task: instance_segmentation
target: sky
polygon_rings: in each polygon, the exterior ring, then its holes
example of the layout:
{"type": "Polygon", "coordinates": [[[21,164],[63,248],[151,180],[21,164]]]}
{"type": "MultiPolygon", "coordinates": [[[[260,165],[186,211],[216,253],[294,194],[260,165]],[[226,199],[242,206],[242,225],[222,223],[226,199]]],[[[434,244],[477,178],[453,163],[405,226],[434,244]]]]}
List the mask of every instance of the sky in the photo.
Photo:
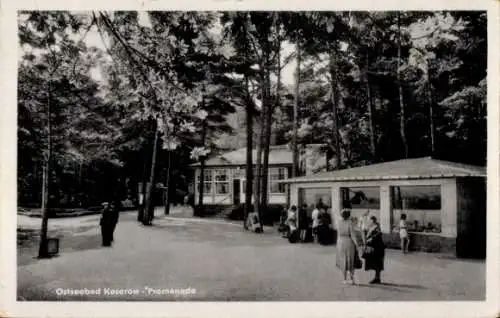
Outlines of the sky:
{"type": "MultiPolygon", "coordinates": [[[[85,41],[88,46],[94,46],[104,51],[106,50],[106,48],[102,38],[96,28],[92,28],[85,37],[85,41]]],[[[294,74],[296,66],[296,60],[294,59],[287,65],[283,68],[282,73],[282,83],[285,85],[293,85],[294,81],[294,74]]],[[[144,26],[150,26],[148,15],[145,11],[139,11],[139,23],[144,26]]],[[[290,43],[283,43],[282,54],[281,53],[282,59],[286,56],[293,52],[294,48],[290,43]]],[[[100,71],[98,68],[94,68],[91,72],[94,79],[100,81],[101,77],[100,71]]],[[[214,28],[220,31],[220,24],[214,28]]]]}
{"type": "MultiPolygon", "coordinates": [[[[96,27],[93,27],[87,34],[85,37],[86,46],[94,46],[106,52],[106,48],[103,40],[96,27]]],[[[293,59],[290,63],[285,66],[282,71],[282,81],[283,85],[288,86],[293,85],[295,80],[294,75],[296,67],[296,59],[293,59]]],[[[436,25],[432,23],[422,23],[424,24],[419,24],[410,29],[412,37],[419,37],[424,34],[428,34],[430,30],[434,29],[436,25]]],[[[294,47],[291,43],[284,42],[283,44],[281,57],[284,58],[294,51],[294,47]]],[[[146,11],[139,11],[139,23],[144,26],[150,26],[149,18],[146,11]]],[[[443,29],[449,28],[453,21],[450,21],[451,17],[443,16],[439,23],[443,29]]],[[[102,81],[101,69],[97,66],[91,70],[92,77],[98,81],[102,81]]],[[[221,32],[221,25],[217,22],[212,31],[213,32],[221,32]]],[[[79,40],[83,34],[77,35],[75,39],[79,40]]],[[[343,50],[347,49],[347,44],[343,43],[343,50]]]]}

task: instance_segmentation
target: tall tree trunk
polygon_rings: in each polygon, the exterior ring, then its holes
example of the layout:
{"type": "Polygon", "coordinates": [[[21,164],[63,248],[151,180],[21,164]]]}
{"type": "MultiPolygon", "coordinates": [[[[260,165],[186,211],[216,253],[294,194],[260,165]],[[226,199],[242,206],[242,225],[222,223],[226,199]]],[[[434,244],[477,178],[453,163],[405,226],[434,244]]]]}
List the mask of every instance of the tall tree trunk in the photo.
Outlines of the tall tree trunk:
{"type": "Polygon", "coordinates": [[[336,165],[333,170],[338,170],[342,165],[342,159],[340,141],[339,127],[338,118],[338,104],[339,100],[337,76],[337,63],[335,54],[338,53],[336,49],[330,51],[330,56],[329,65],[331,80],[331,94],[332,114],[333,128],[332,126],[333,134],[333,144],[336,160],[336,165]]]}
{"type": "Polygon", "coordinates": [[[299,100],[300,76],[301,52],[299,39],[297,38],[296,46],[297,60],[295,79],[295,89],[293,109],[293,121],[292,144],[292,165],[291,178],[295,177],[299,175],[299,158],[297,134],[298,134],[298,110],[300,101],[299,100]]]}
{"type": "Polygon", "coordinates": [[[48,95],[46,111],[47,119],[47,143],[46,156],[44,161],[43,174],[42,197],[42,204],[41,208],[42,212],[42,219],[40,235],[40,243],[39,247],[38,258],[45,258],[49,257],[48,252],[48,220],[50,211],[49,210],[51,175],[52,144],[51,125],[51,84],[49,80],[48,87],[48,95]]]}
{"type": "Polygon", "coordinates": [[[145,149],[143,157],[144,162],[143,169],[141,186],[139,195],[142,200],[140,203],[138,212],[138,216],[137,220],[142,223],[144,219],[146,214],[145,211],[145,195],[147,188],[147,169],[148,165],[149,157],[147,154],[147,151],[149,147],[149,142],[150,138],[148,138],[148,142],[145,149]]]}
{"type": "MultiPolygon", "coordinates": [[[[204,205],[203,201],[204,193],[204,185],[205,163],[205,156],[200,157],[200,179],[198,193],[199,193],[198,200],[198,206],[197,208],[198,212],[198,216],[204,216],[204,205]]],[[[206,123],[204,119],[202,123],[201,144],[203,148],[205,146],[206,132],[206,123]]]]}
{"type": "MultiPolygon", "coordinates": [[[[246,166],[245,203],[243,225],[245,229],[248,229],[248,216],[252,208],[252,197],[255,196],[254,211],[258,211],[258,205],[257,188],[254,181],[253,154],[253,120],[255,111],[254,107],[254,103],[250,94],[249,79],[247,75],[245,75],[245,82],[246,104],[245,111],[246,109],[246,166]]],[[[250,67],[248,55],[249,50],[246,40],[245,42],[245,66],[250,67]]],[[[245,37],[247,37],[246,23],[243,23],[245,37]]]]}
{"type": "Polygon", "coordinates": [[[143,219],[143,224],[148,226],[152,225],[152,220],[154,217],[154,213],[153,194],[155,178],[156,162],[158,143],[160,133],[156,122],[155,125],[155,135],[152,154],[151,167],[150,176],[149,181],[147,185],[145,200],[145,216],[143,219]]]}
{"type": "Polygon", "coordinates": [[[431,156],[434,156],[435,152],[435,136],[434,121],[433,106],[433,102],[432,85],[429,77],[427,85],[428,85],[428,94],[429,112],[430,132],[431,152],[431,156]]]}
{"type": "Polygon", "coordinates": [[[263,148],[264,126],[263,122],[265,117],[264,110],[264,104],[262,106],[260,117],[260,123],[259,134],[257,144],[256,157],[256,161],[255,165],[256,169],[256,174],[254,186],[254,211],[258,214],[260,222],[263,222],[260,220],[261,214],[260,204],[261,202],[261,193],[262,171],[262,152],[263,148]]]}
{"type": "Polygon", "coordinates": [[[167,150],[167,164],[165,186],[165,205],[164,214],[169,216],[170,212],[170,203],[171,199],[170,194],[170,186],[171,166],[171,160],[172,152],[171,150],[167,150]]]}
{"type": "Polygon", "coordinates": [[[406,132],[405,124],[406,118],[405,113],[405,109],[403,95],[403,90],[401,76],[401,29],[400,13],[398,12],[397,20],[398,36],[397,64],[397,79],[399,95],[400,109],[400,132],[402,141],[404,148],[404,154],[406,159],[408,156],[408,147],[405,130],[406,132]]]}
{"type": "Polygon", "coordinates": [[[374,113],[375,111],[373,103],[369,73],[369,58],[367,54],[366,61],[366,84],[367,98],[368,112],[369,120],[370,138],[370,142],[372,155],[375,162],[378,162],[377,156],[375,132],[375,126],[374,113]]]}
{"type": "Polygon", "coordinates": [[[252,158],[253,146],[253,102],[249,94],[249,88],[248,77],[245,76],[245,82],[246,86],[247,98],[245,107],[246,113],[246,169],[245,173],[246,175],[245,198],[244,220],[243,223],[245,229],[248,229],[247,222],[248,214],[250,213],[252,204],[253,176],[253,162],[252,158]]]}
{"type": "MultiPolygon", "coordinates": [[[[278,34],[277,52],[276,52],[275,56],[278,60],[277,67],[277,92],[273,101],[271,97],[271,78],[272,66],[275,62],[271,60],[272,47],[270,42],[266,42],[265,47],[265,56],[266,66],[264,80],[265,102],[267,110],[266,114],[264,148],[262,188],[261,199],[261,207],[262,213],[269,213],[267,212],[269,193],[269,160],[272,129],[272,118],[276,104],[279,103],[279,92],[281,83],[280,80],[281,73],[280,68],[281,67],[280,58],[281,41],[278,34]]],[[[279,34],[279,18],[277,18],[275,22],[276,30],[279,34]]]]}
{"type": "Polygon", "coordinates": [[[281,105],[281,91],[282,81],[281,74],[282,76],[281,67],[281,49],[282,45],[281,38],[278,43],[277,62],[277,75],[276,73],[277,79],[275,101],[273,109],[273,115],[275,109],[280,107],[281,105]]]}
{"type": "Polygon", "coordinates": [[[267,211],[269,189],[269,165],[270,143],[272,120],[273,106],[270,99],[270,76],[269,72],[266,72],[265,85],[265,90],[266,110],[264,142],[263,153],[262,173],[261,194],[261,205],[260,209],[263,216],[267,211]]]}

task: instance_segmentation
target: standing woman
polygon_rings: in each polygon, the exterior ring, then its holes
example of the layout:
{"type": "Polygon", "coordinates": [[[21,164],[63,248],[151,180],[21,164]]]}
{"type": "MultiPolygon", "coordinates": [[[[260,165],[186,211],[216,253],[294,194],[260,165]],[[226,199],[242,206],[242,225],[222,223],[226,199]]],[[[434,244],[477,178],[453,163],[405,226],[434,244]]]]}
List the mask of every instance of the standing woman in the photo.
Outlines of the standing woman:
{"type": "Polygon", "coordinates": [[[321,206],[318,202],[312,212],[312,229],[314,240],[317,244],[318,240],[318,228],[320,221],[319,219],[321,206]]]}
{"type": "Polygon", "coordinates": [[[300,232],[300,238],[301,242],[305,242],[306,241],[306,237],[307,231],[309,227],[309,223],[307,213],[307,205],[303,204],[301,209],[299,210],[298,217],[298,225],[300,232]]]}
{"type": "Polygon", "coordinates": [[[290,229],[290,231],[293,231],[297,229],[297,207],[294,205],[292,205],[290,209],[288,211],[287,218],[286,222],[290,229]]]}
{"type": "Polygon", "coordinates": [[[406,220],[407,220],[407,215],[403,213],[402,215],[401,213],[401,219],[399,225],[399,233],[401,241],[401,250],[404,255],[408,252],[409,243],[408,230],[407,231],[408,227],[406,220]]]}
{"type": "Polygon", "coordinates": [[[111,230],[113,221],[113,212],[111,207],[109,203],[108,202],[104,202],[103,204],[102,202],[103,208],[101,214],[100,222],[101,230],[102,242],[102,246],[111,246],[112,239],[113,239],[111,230]]]}
{"type": "Polygon", "coordinates": [[[297,207],[294,205],[289,209],[286,224],[287,222],[288,232],[288,239],[290,243],[296,243],[300,238],[300,234],[297,230],[297,207]]]}
{"type": "Polygon", "coordinates": [[[356,240],[354,236],[354,231],[352,223],[350,220],[350,210],[345,209],[341,211],[341,216],[342,218],[339,222],[337,226],[337,231],[338,235],[337,242],[336,265],[342,272],[344,279],[343,283],[345,284],[349,283],[354,285],[354,274],[355,268],[354,264],[355,260],[357,247],[356,244],[356,240]],[[348,273],[350,278],[348,281],[348,273]]]}
{"type": "Polygon", "coordinates": [[[365,259],[365,271],[374,270],[375,272],[375,277],[370,282],[370,284],[376,284],[381,283],[380,275],[384,268],[385,246],[384,242],[383,242],[381,229],[379,225],[375,216],[371,216],[369,220],[369,224],[366,239],[365,251],[363,255],[365,259]]]}

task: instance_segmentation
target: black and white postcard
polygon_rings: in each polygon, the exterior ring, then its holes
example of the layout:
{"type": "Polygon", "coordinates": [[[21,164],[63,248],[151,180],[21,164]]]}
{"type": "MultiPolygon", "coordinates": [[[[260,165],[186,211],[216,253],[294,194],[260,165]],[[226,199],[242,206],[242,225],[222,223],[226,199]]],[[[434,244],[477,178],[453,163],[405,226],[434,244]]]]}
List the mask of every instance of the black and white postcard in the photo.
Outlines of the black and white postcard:
{"type": "Polygon", "coordinates": [[[499,3],[494,1],[381,2],[193,1],[64,2],[2,1],[1,18],[1,212],[1,314],[6,317],[50,316],[59,317],[220,316],[352,317],[493,317],[499,314],[498,134],[499,130],[499,3]]]}

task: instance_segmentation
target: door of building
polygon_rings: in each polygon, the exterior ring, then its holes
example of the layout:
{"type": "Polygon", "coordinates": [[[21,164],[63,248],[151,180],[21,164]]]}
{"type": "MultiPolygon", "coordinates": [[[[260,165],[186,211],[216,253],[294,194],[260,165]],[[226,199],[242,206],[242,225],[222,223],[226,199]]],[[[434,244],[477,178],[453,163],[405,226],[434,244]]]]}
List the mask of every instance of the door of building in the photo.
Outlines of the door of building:
{"type": "Polygon", "coordinates": [[[233,179],[233,204],[235,205],[240,204],[241,200],[240,199],[241,188],[240,183],[241,185],[240,179],[233,179]]]}

